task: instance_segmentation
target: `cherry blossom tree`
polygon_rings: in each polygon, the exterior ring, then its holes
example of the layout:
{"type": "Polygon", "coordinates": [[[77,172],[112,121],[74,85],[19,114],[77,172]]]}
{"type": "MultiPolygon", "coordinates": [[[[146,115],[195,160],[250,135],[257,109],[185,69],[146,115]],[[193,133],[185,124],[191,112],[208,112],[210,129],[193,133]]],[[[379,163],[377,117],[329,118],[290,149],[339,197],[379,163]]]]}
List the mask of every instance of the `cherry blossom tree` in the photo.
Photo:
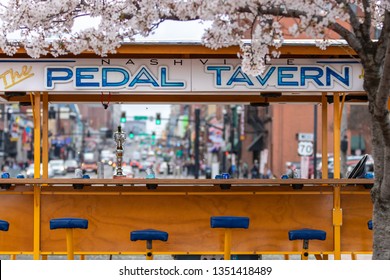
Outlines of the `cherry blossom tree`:
{"type": "Polygon", "coordinates": [[[214,49],[239,44],[243,70],[255,76],[264,70],[265,58],[269,53],[276,57],[285,37],[303,35],[317,40],[319,48],[324,49],[328,46],[332,32],[344,40],[357,54],[364,69],[364,88],[367,93],[373,143],[373,155],[375,162],[375,184],[372,190],[374,232],[373,259],[390,259],[390,120],[387,105],[390,89],[390,0],[327,0],[148,0],[2,0],[0,4],[0,47],[7,55],[13,55],[20,47],[24,48],[30,56],[36,58],[48,54],[59,56],[69,53],[77,54],[89,50],[103,56],[114,52],[124,42],[131,42],[136,35],[146,36],[155,30],[165,20],[189,21],[196,20],[212,22],[211,27],[206,30],[202,39],[205,46],[214,49]],[[75,22],[84,16],[97,23],[93,27],[82,29],[75,29],[75,22]],[[282,25],[285,19],[292,20],[288,27],[282,25]],[[378,32],[379,36],[374,40],[374,32],[378,32]],[[244,39],[250,39],[250,44],[244,43],[244,39]]]}

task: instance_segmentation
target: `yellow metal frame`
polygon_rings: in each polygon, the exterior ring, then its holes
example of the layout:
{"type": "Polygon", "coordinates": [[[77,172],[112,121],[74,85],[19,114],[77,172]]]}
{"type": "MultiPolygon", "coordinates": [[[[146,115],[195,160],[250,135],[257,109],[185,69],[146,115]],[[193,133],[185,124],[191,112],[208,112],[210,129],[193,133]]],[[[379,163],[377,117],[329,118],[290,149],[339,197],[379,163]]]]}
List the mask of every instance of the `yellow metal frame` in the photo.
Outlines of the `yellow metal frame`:
{"type": "MultiPolygon", "coordinates": [[[[73,190],[72,184],[85,183],[83,179],[29,179],[18,179],[14,190],[0,193],[0,195],[8,195],[14,193],[32,196],[32,192],[19,191],[18,188],[34,184],[34,189],[40,189],[39,196],[92,196],[151,196],[160,196],[165,197],[178,196],[195,197],[204,195],[211,196],[224,196],[228,198],[235,195],[238,199],[240,196],[307,195],[321,195],[333,197],[333,226],[341,226],[341,196],[362,195],[369,197],[370,191],[348,186],[349,184],[358,185],[372,184],[373,180],[363,179],[322,179],[310,180],[300,179],[282,180],[278,179],[274,180],[229,180],[232,184],[231,190],[227,191],[220,190],[218,186],[220,182],[216,180],[185,180],[157,179],[152,181],[158,185],[157,190],[147,190],[144,179],[89,179],[89,185],[82,190],[73,190]],[[288,190],[295,183],[303,183],[304,190],[288,190]],[[339,215],[335,209],[340,209],[339,215]],[[141,183],[144,187],[140,189],[141,183]],[[118,187],[112,188],[115,184],[118,187]]],[[[227,260],[231,254],[279,254],[288,259],[288,255],[302,254],[302,251],[272,251],[256,250],[248,252],[242,251],[231,251],[231,231],[227,236],[223,252],[217,251],[190,251],[152,252],[152,254],[175,254],[179,255],[192,254],[201,254],[208,255],[223,254],[227,260]],[[227,256],[226,252],[230,252],[227,256]]],[[[347,253],[336,250],[341,246],[341,237],[333,235],[334,251],[309,251],[310,254],[319,255],[315,258],[327,255],[334,255],[334,259],[340,259],[342,254],[347,253]]],[[[128,252],[120,251],[108,252],[99,250],[95,252],[85,251],[80,251],[73,253],[81,256],[82,260],[86,254],[135,254],[144,255],[146,251],[140,252],[128,252]]],[[[32,253],[46,259],[47,255],[58,254],[63,254],[63,252],[49,251],[33,251],[32,253]]],[[[29,254],[29,252],[8,252],[12,254],[29,254]]],[[[350,255],[354,258],[358,251],[351,251],[350,255]]],[[[34,229],[38,227],[34,220],[34,229]]],[[[40,248],[40,243],[33,248],[40,248]]]]}
{"type": "MultiPolygon", "coordinates": [[[[62,180],[48,180],[48,102],[100,102],[100,94],[84,94],[80,95],[62,94],[51,95],[47,92],[34,92],[26,96],[16,97],[2,97],[10,102],[31,101],[33,110],[34,135],[42,135],[42,139],[34,136],[34,181],[24,180],[25,184],[30,184],[34,187],[32,191],[28,190],[7,192],[1,192],[0,195],[33,195],[33,251],[13,252],[8,252],[14,259],[16,254],[32,254],[34,259],[44,259],[51,254],[63,254],[63,252],[41,252],[41,198],[48,195],[97,196],[141,196],[145,195],[145,191],[99,191],[87,186],[80,192],[72,189],[52,186],[62,180]],[[40,168],[41,160],[43,167],[42,179],[40,179],[40,168]],[[40,150],[42,146],[42,159],[40,150]]],[[[328,152],[327,129],[328,108],[327,97],[328,93],[309,95],[282,96],[274,100],[254,95],[217,95],[207,94],[198,96],[177,94],[154,95],[121,93],[120,95],[111,95],[111,102],[137,103],[154,102],[181,103],[191,102],[226,103],[274,102],[281,103],[316,103],[322,105],[322,170],[323,178],[327,179],[328,175],[327,152],[328,152]]],[[[235,58],[239,47],[232,47],[215,50],[211,50],[201,45],[183,45],[161,44],[156,46],[141,45],[123,45],[112,58],[134,57],[139,58],[161,57],[182,58],[197,58],[201,56],[208,58],[235,58]]],[[[341,205],[341,195],[360,194],[367,195],[368,191],[349,191],[341,190],[342,183],[335,183],[331,180],[326,180],[321,183],[323,187],[332,184],[332,190],[309,190],[299,191],[301,195],[307,194],[332,195],[333,199],[332,221],[333,225],[333,251],[323,252],[310,252],[318,256],[333,254],[335,259],[341,259],[341,254],[350,253],[354,259],[358,253],[368,253],[366,252],[341,252],[341,228],[343,220],[343,215],[341,205]]],[[[250,190],[230,192],[211,192],[207,190],[198,190],[159,192],[146,194],[152,196],[197,196],[202,195],[221,196],[272,195],[294,195],[297,191],[280,189],[276,191],[260,190],[250,190]]],[[[330,56],[347,56],[354,55],[353,51],[335,46],[328,47],[325,53],[314,46],[285,46],[280,49],[283,57],[300,57],[305,55],[330,56]]],[[[340,105],[340,93],[336,92],[333,96],[334,104],[334,129],[333,133],[334,155],[334,178],[338,179],[340,175],[340,156],[340,124],[345,98],[344,94],[340,105]]],[[[234,252],[234,254],[283,254],[287,260],[289,254],[303,254],[298,251],[269,252],[264,251],[257,251],[253,252],[234,252]]],[[[230,259],[231,243],[231,231],[225,233],[224,253],[225,259],[230,259]],[[229,255],[225,252],[229,251],[229,255]]],[[[118,252],[76,252],[83,259],[85,254],[142,254],[146,252],[118,252]]],[[[196,252],[154,252],[154,254],[188,254],[196,252]]],[[[84,53],[78,58],[97,58],[97,56],[90,53],[84,53]]],[[[22,48],[15,57],[22,57],[26,54],[22,48]]],[[[108,186],[109,179],[99,182],[100,186],[108,186]]],[[[205,251],[204,254],[219,254],[223,252],[205,251]]],[[[294,181],[294,183],[304,184],[313,180],[305,180],[301,182],[294,181]]],[[[287,182],[277,182],[281,187],[285,187],[287,182]]],[[[244,185],[250,183],[240,180],[240,184],[244,185]]],[[[126,184],[117,180],[113,184],[126,184]]],[[[89,184],[94,184],[94,180],[90,180],[89,184]]],[[[21,180],[18,184],[24,184],[21,180]]],[[[78,183],[76,179],[73,183],[78,183]]],[[[67,234],[67,239],[71,237],[67,234]]]]}

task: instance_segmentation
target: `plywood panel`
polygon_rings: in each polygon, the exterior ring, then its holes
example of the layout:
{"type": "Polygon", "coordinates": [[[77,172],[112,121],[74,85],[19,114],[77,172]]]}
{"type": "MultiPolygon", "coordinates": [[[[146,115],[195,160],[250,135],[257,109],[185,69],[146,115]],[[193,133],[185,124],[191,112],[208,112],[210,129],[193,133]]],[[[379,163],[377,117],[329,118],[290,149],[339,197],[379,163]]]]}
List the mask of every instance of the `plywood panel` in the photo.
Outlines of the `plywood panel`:
{"type": "Polygon", "coordinates": [[[343,225],[341,229],[341,247],[343,251],[372,251],[372,231],[368,229],[367,224],[368,220],[372,219],[372,204],[369,193],[365,195],[341,195],[341,203],[343,211],[343,225]]]}
{"type": "Polygon", "coordinates": [[[10,225],[8,232],[0,231],[0,251],[33,251],[33,195],[0,195],[0,219],[8,221],[10,225]]]}
{"type": "Polygon", "coordinates": [[[299,241],[288,241],[288,230],[306,227],[322,229],[328,232],[327,242],[313,241],[309,247],[313,250],[332,250],[332,195],[248,195],[226,196],[205,195],[187,196],[140,196],[94,196],[46,195],[42,198],[42,251],[65,251],[65,232],[61,230],[49,231],[49,222],[50,218],[67,217],[80,217],[87,218],[90,223],[89,230],[77,230],[75,234],[75,244],[76,250],[89,251],[143,251],[145,246],[143,242],[129,242],[130,231],[148,228],[153,228],[168,231],[170,236],[168,243],[156,242],[154,247],[159,251],[182,251],[186,252],[205,251],[222,251],[223,229],[210,229],[209,216],[218,215],[250,216],[250,226],[248,230],[240,229],[233,231],[233,251],[271,251],[300,250],[302,245],[299,241]]]}

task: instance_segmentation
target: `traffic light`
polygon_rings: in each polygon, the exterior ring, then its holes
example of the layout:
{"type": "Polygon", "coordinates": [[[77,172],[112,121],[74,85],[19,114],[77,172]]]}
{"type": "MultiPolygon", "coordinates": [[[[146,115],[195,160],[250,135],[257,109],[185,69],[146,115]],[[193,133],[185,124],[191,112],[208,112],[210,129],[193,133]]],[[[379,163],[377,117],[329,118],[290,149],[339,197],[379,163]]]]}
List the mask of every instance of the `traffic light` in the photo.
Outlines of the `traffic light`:
{"type": "Polygon", "coordinates": [[[130,131],[129,136],[130,139],[133,139],[134,137],[134,132],[132,131],[130,131]]]}
{"type": "Polygon", "coordinates": [[[121,123],[126,123],[127,118],[126,117],[126,112],[122,112],[120,120],[121,123]]]}
{"type": "Polygon", "coordinates": [[[156,134],[153,130],[151,137],[152,139],[152,143],[150,144],[155,145],[156,141],[155,142],[156,138],[156,134]]]}
{"type": "Polygon", "coordinates": [[[156,125],[161,125],[161,113],[156,113],[156,120],[155,121],[156,125]]]}

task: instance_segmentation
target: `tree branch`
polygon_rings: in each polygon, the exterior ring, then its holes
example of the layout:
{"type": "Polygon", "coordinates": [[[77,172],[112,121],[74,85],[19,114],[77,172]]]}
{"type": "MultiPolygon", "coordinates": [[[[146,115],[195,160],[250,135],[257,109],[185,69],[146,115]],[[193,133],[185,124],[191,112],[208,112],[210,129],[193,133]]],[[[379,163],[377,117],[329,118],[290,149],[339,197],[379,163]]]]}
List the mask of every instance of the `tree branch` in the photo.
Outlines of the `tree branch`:
{"type": "Polygon", "coordinates": [[[377,51],[375,57],[375,62],[379,64],[382,63],[386,54],[387,45],[389,44],[390,34],[390,17],[389,12],[386,12],[384,17],[383,26],[382,30],[377,43],[377,51]]]}
{"type": "Polygon", "coordinates": [[[356,51],[356,53],[360,55],[360,54],[364,53],[363,47],[360,40],[357,38],[355,34],[347,29],[341,25],[337,23],[333,23],[329,26],[329,30],[330,29],[337,33],[344,39],[345,39],[352,49],[356,51]]]}

